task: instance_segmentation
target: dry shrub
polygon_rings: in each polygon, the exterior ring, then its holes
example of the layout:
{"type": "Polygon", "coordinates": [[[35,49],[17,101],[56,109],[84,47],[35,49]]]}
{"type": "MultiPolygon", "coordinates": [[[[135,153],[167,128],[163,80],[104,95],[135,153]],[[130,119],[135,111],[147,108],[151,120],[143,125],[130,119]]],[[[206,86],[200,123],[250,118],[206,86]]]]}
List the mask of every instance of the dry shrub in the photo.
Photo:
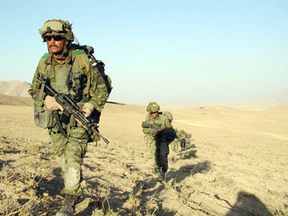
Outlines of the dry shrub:
{"type": "Polygon", "coordinates": [[[0,144],[6,148],[2,153],[2,157],[7,159],[2,161],[2,168],[0,174],[0,194],[1,198],[0,203],[0,215],[26,215],[37,215],[37,211],[38,207],[42,201],[41,189],[40,190],[39,184],[42,179],[50,178],[53,168],[48,160],[42,160],[39,154],[45,153],[50,154],[50,151],[44,143],[38,142],[33,142],[26,139],[18,139],[6,137],[5,138],[1,137],[0,144]],[[9,160],[9,159],[13,153],[13,160],[9,160]]]}

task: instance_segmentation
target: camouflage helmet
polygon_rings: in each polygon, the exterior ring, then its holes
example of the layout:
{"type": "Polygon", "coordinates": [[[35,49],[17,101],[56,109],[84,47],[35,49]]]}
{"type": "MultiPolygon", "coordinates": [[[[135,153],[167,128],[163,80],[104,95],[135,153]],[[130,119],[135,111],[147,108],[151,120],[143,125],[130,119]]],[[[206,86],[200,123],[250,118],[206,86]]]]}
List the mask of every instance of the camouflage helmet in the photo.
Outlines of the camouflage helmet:
{"type": "Polygon", "coordinates": [[[171,123],[173,121],[173,117],[171,113],[172,112],[166,111],[162,113],[164,114],[163,115],[167,117],[167,118],[171,123]]]}
{"type": "Polygon", "coordinates": [[[187,139],[191,139],[192,137],[193,136],[189,133],[186,133],[186,137],[187,139]]]}
{"type": "Polygon", "coordinates": [[[160,106],[155,102],[150,102],[147,107],[146,111],[149,113],[158,112],[160,110],[160,106]]]}
{"type": "Polygon", "coordinates": [[[45,36],[58,35],[59,35],[71,42],[74,41],[74,35],[72,31],[72,23],[71,25],[68,21],[64,21],[59,19],[53,19],[45,22],[41,28],[40,27],[39,32],[44,42],[45,36]]]}

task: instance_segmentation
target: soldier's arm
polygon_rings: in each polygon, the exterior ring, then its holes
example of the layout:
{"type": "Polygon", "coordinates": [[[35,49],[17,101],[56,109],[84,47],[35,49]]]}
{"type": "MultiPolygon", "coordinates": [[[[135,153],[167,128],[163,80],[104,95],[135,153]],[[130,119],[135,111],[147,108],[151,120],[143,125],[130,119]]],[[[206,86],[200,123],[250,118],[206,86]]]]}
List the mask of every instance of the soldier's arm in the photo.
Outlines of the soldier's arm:
{"type": "MultiPolygon", "coordinates": [[[[145,134],[149,134],[150,132],[150,128],[142,128],[143,133],[145,134]]],[[[145,122],[149,124],[149,114],[148,114],[145,119],[145,122]]]]}
{"type": "Polygon", "coordinates": [[[94,106],[97,111],[101,112],[104,107],[105,104],[108,99],[109,95],[104,79],[96,67],[91,66],[91,77],[90,81],[91,85],[90,92],[91,98],[89,102],[90,103],[94,106]]]}
{"type": "Polygon", "coordinates": [[[30,89],[29,88],[28,92],[32,97],[32,98],[37,105],[39,106],[43,106],[43,103],[45,96],[43,82],[43,78],[39,70],[40,66],[44,60],[45,59],[41,58],[35,71],[32,82],[30,89]]]}
{"type": "Polygon", "coordinates": [[[164,123],[165,127],[163,131],[167,140],[171,141],[175,139],[176,137],[177,139],[177,134],[176,136],[177,131],[178,130],[174,129],[172,125],[170,120],[166,118],[164,121],[164,123]]]}
{"type": "Polygon", "coordinates": [[[173,127],[170,121],[166,118],[165,118],[164,122],[165,128],[173,128],[173,127]]]}

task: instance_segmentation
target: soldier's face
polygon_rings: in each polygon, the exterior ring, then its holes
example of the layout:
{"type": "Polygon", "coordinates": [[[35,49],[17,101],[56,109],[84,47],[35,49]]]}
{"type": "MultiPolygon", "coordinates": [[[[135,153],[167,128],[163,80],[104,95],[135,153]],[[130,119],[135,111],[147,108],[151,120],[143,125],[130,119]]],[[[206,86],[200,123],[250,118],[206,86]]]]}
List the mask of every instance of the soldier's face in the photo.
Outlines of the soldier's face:
{"type": "Polygon", "coordinates": [[[51,53],[55,55],[62,54],[64,48],[69,42],[64,38],[58,35],[51,35],[53,36],[49,36],[45,37],[45,40],[47,43],[48,48],[50,52],[51,53]]]}
{"type": "Polygon", "coordinates": [[[153,119],[157,119],[158,117],[158,113],[157,112],[154,112],[150,113],[150,114],[153,119]]]}

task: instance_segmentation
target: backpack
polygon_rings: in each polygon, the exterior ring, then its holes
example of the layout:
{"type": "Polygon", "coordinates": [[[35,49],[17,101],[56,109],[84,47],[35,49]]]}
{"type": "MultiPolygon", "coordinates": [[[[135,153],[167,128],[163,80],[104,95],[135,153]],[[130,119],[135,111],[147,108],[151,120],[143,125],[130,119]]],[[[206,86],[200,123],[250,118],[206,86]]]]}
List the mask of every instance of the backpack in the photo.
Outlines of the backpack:
{"type": "Polygon", "coordinates": [[[72,51],[73,50],[77,50],[75,49],[82,50],[87,54],[89,60],[94,67],[96,66],[103,78],[105,82],[107,88],[108,94],[110,94],[112,90],[113,87],[112,86],[111,78],[107,75],[105,73],[105,65],[101,60],[97,60],[93,54],[94,54],[94,48],[88,45],[71,44],[72,51]]]}

